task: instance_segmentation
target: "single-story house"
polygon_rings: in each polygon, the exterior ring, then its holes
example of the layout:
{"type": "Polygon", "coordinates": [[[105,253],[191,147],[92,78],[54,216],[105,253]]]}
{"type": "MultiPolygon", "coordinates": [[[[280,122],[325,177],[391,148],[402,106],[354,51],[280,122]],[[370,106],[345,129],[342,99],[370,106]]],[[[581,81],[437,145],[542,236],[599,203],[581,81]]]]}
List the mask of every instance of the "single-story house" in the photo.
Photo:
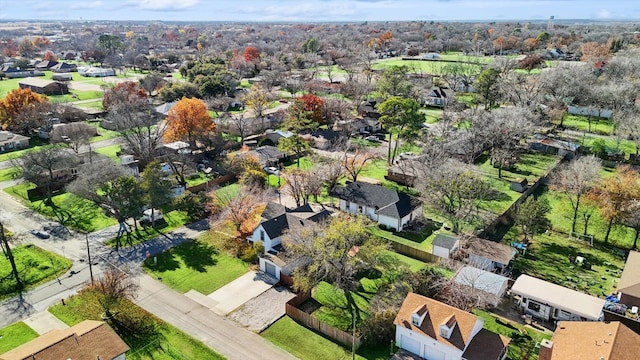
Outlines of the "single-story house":
{"type": "Polygon", "coordinates": [[[173,153],[179,153],[190,154],[191,152],[189,143],[182,141],[176,141],[169,143],[163,144],[163,148],[173,153]]]}
{"type": "Polygon", "coordinates": [[[526,313],[546,321],[556,320],[581,321],[601,321],[603,318],[603,308],[605,304],[605,300],[567,288],[524,274],[518,277],[510,291],[512,296],[518,300],[518,306],[522,308],[526,313]]]}
{"type": "Polygon", "coordinates": [[[287,153],[282,151],[277,148],[273,146],[266,145],[257,148],[248,152],[250,154],[257,157],[259,162],[263,166],[273,166],[279,163],[287,157],[287,153]]]}
{"type": "Polygon", "coordinates": [[[504,336],[483,329],[484,320],[475,315],[424,296],[413,293],[408,293],[394,321],[395,329],[395,342],[398,347],[422,358],[433,360],[501,360],[506,358],[506,352],[510,339],[504,336]]]}
{"type": "Polygon", "coordinates": [[[43,72],[39,70],[35,70],[23,69],[16,67],[12,65],[3,65],[2,70],[1,70],[7,78],[22,78],[38,76],[44,76],[43,72]]]}
{"type": "Polygon", "coordinates": [[[159,114],[161,114],[165,116],[168,116],[169,111],[176,105],[176,101],[172,101],[174,102],[170,102],[164,103],[155,107],[154,110],[159,114]]]}
{"type": "Polygon", "coordinates": [[[13,133],[9,131],[0,131],[0,152],[6,152],[24,148],[28,147],[30,138],[22,135],[13,133]]]}
{"type": "Polygon", "coordinates": [[[34,67],[37,69],[43,70],[47,70],[54,66],[58,64],[58,62],[54,60],[44,60],[35,64],[34,67]]]}
{"type": "Polygon", "coordinates": [[[39,94],[52,95],[58,95],[67,94],[69,91],[68,85],[62,82],[43,79],[37,78],[29,77],[22,80],[17,83],[21,89],[29,89],[34,92],[39,94]]]}
{"type": "Polygon", "coordinates": [[[264,134],[264,138],[267,139],[271,140],[272,143],[276,145],[279,143],[280,139],[284,138],[288,138],[294,135],[294,133],[290,131],[276,130],[267,129],[264,134]]]}
{"type": "Polygon", "coordinates": [[[640,252],[630,251],[627,258],[626,262],[619,281],[617,285],[617,290],[620,303],[627,305],[628,307],[635,306],[640,307],[640,252]]]}
{"type": "Polygon", "coordinates": [[[367,99],[361,103],[358,107],[357,111],[358,115],[364,118],[372,118],[376,120],[380,118],[381,114],[378,112],[377,108],[378,104],[382,103],[382,99],[367,99]]]}
{"type": "Polygon", "coordinates": [[[76,72],[77,70],[77,65],[63,62],[60,62],[50,68],[50,70],[54,72],[55,73],[65,73],[76,72]]]}
{"type": "Polygon", "coordinates": [[[444,234],[437,234],[433,241],[432,246],[432,252],[433,254],[446,259],[450,258],[454,251],[457,250],[460,245],[460,239],[454,235],[444,234]]]}
{"type": "Polygon", "coordinates": [[[496,242],[475,237],[466,241],[464,245],[465,250],[468,255],[468,262],[471,266],[488,271],[495,272],[504,272],[513,258],[517,254],[517,250],[513,247],[496,242]]]}
{"type": "Polygon", "coordinates": [[[115,70],[111,68],[85,67],[79,67],[77,69],[80,75],[87,77],[100,77],[115,76],[115,70]]]}
{"type": "Polygon", "coordinates": [[[400,231],[411,221],[422,217],[423,211],[422,206],[422,202],[416,198],[409,195],[392,190],[380,185],[376,185],[362,182],[349,182],[344,186],[336,186],[329,191],[329,195],[333,198],[339,199],[339,206],[340,210],[355,214],[362,214],[382,225],[395,230],[400,231]]]}
{"type": "Polygon", "coordinates": [[[637,359],[640,352],[640,336],[622,323],[617,321],[607,322],[560,321],[557,326],[551,340],[542,340],[540,344],[538,360],[588,359],[629,360],[637,359]]]}
{"type": "Polygon", "coordinates": [[[55,73],[52,75],[52,79],[55,81],[71,81],[73,78],[71,73],[55,73]]]}
{"type": "Polygon", "coordinates": [[[572,143],[567,141],[551,138],[547,136],[540,134],[535,134],[528,144],[529,149],[536,151],[541,152],[558,155],[562,157],[568,156],[571,157],[579,151],[581,147],[579,144],[572,143]]]}
{"type": "Polygon", "coordinates": [[[457,273],[454,280],[457,283],[478,291],[480,295],[484,298],[487,303],[495,307],[497,306],[507,290],[509,279],[506,277],[490,272],[470,266],[464,266],[457,273]]]}
{"type": "Polygon", "coordinates": [[[314,131],[300,134],[303,139],[310,142],[313,147],[318,149],[325,150],[331,148],[335,144],[342,138],[342,134],[336,131],[332,130],[323,129],[319,129],[314,131]]]}
{"type": "Polygon", "coordinates": [[[528,182],[526,178],[518,178],[513,181],[512,181],[510,185],[510,189],[517,192],[522,193],[526,191],[528,187],[528,182]]]}
{"type": "Polygon", "coordinates": [[[567,107],[567,112],[570,114],[578,115],[595,117],[600,118],[606,118],[608,119],[612,117],[613,111],[609,109],[606,109],[571,105],[567,107]]]}
{"type": "Polygon", "coordinates": [[[0,360],[41,360],[56,359],[93,360],[97,359],[104,360],[125,360],[125,353],[129,350],[129,346],[121,339],[107,323],[100,321],[86,320],[66,329],[59,329],[50,331],[12,350],[0,355],[0,360]]]}

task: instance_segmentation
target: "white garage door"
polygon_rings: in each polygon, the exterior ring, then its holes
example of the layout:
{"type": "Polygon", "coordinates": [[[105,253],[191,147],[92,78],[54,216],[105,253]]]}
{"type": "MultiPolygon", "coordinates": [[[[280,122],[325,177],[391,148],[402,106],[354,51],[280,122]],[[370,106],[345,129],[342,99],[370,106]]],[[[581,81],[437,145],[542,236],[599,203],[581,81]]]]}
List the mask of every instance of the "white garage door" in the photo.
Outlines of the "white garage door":
{"type": "Polygon", "coordinates": [[[445,353],[434,348],[433,347],[425,346],[424,349],[425,353],[424,354],[424,358],[428,360],[444,360],[445,358],[445,353]]]}
{"type": "Polygon", "coordinates": [[[417,355],[420,356],[420,344],[418,341],[411,338],[410,337],[402,336],[401,338],[401,342],[400,346],[404,349],[417,355]]]}
{"type": "Polygon", "coordinates": [[[274,265],[270,263],[265,263],[265,271],[267,274],[277,278],[275,265],[274,265]]]}

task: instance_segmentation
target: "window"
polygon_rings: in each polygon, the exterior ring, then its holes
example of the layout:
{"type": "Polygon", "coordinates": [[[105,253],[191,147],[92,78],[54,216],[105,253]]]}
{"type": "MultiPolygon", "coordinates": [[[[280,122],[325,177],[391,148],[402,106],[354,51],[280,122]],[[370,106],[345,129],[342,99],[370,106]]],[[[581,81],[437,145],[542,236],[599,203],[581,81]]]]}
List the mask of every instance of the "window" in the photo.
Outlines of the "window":
{"type": "Polygon", "coordinates": [[[264,242],[265,235],[264,230],[260,230],[260,240],[264,242]]]}
{"type": "Polygon", "coordinates": [[[540,310],[540,304],[535,302],[529,301],[527,308],[535,312],[539,312],[540,310]]]}

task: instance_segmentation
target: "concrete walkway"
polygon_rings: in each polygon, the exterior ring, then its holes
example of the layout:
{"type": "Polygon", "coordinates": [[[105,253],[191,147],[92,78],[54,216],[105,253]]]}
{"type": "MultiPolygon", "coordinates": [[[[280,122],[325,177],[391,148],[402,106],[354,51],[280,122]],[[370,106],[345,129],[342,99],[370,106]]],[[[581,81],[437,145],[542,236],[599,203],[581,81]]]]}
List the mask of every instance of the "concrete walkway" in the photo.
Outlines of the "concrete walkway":
{"type": "Polygon", "coordinates": [[[276,359],[291,360],[296,358],[258,335],[239,326],[234,322],[216,315],[206,307],[187,297],[165,286],[144,273],[140,273],[137,277],[140,286],[136,304],[202,342],[231,360],[262,359],[278,360],[276,359]]]}
{"type": "Polygon", "coordinates": [[[26,324],[30,327],[40,335],[48,332],[54,330],[59,329],[59,330],[68,328],[69,326],[47,311],[42,311],[31,316],[23,321],[26,324]]]}

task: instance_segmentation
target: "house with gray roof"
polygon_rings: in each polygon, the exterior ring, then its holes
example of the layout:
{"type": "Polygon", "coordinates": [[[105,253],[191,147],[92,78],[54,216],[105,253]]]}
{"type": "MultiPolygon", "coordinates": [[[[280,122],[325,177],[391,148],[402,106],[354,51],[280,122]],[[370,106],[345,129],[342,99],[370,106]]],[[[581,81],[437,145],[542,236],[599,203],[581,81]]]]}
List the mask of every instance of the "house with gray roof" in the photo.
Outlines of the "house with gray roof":
{"type": "Polygon", "coordinates": [[[361,182],[350,182],[343,186],[336,186],[330,190],[329,195],[333,198],[339,199],[339,206],[340,210],[354,214],[362,214],[382,225],[400,232],[409,222],[422,216],[422,202],[416,198],[404,193],[389,189],[383,186],[361,182]]]}
{"type": "Polygon", "coordinates": [[[460,239],[454,235],[444,234],[437,234],[432,243],[432,253],[440,257],[447,259],[451,257],[454,251],[458,249],[460,245],[460,239]]]}
{"type": "Polygon", "coordinates": [[[469,288],[476,292],[486,303],[496,307],[505,294],[507,290],[509,279],[503,276],[467,265],[461,268],[455,276],[454,281],[459,284],[469,288]]]}
{"type": "Polygon", "coordinates": [[[7,131],[0,131],[0,153],[5,152],[11,151],[28,147],[29,145],[29,137],[7,131]]]}

